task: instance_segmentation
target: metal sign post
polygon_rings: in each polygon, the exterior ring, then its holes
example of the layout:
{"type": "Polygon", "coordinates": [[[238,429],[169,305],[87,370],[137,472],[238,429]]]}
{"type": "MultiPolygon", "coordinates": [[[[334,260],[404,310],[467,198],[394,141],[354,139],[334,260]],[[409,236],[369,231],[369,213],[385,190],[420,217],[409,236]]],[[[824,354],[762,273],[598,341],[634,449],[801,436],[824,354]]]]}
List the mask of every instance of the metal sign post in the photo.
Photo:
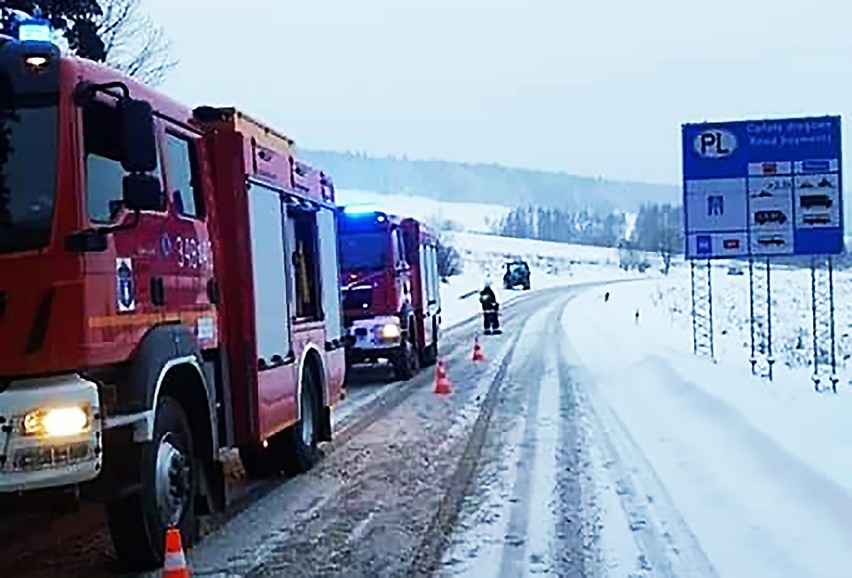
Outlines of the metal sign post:
{"type": "Polygon", "coordinates": [[[771,289],[771,266],[769,258],[759,261],[750,257],[749,262],[749,289],[751,350],[750,361],[752,368],[752,374],[758,376],[772,380],[774,359],[772,353],[772,312],[771,289]]]}
{"type": "Polygon", "coordinates": [[[826,258],[814,257],[811,261],[812,334],[813,346],[813,380],[815,390],[819,392],[827,390],[828,386],[821,385],[826,376],[833,392],[837,394],[837,384],[839,380],[836,371],[836,349],[833,268],[833,263],[831,257],[826,258]]]}
{"type": "Polygon", "coordinates": [[[699,355],[705,355],[715,360],[713,324],[712,297],[712,269],[710,261],[694,261],[690,261],[691,271],[692,305],[692,319],[694,354],[699,355]]]}
{"type": "MultiPolygon", "coordinates": [[[[749,258],[751,361],[753,373],[773,379],[771,257],[801,255],[819,256],[828,262],[826,279],[822,281],[821,268],[812,268],[814,363],[814,379],[818,386],[819,368],[830,362],[834,380],[833,294],[830,256],[843,252],[843,219],[840,116],[713,123],[687,124],[682,126],[684,218],[687,258],[693,261],[692,277],[694,350],[698,353],[704,325],[709,326],[712,342],[712,301],[709,289],[704,291],[703,267],[694,262],[725,258],[749,258]],[[819,346],[827,338],[829,346],[819,346]]],[[[705,284],[710,287],[709,264],[705,284]]]]}

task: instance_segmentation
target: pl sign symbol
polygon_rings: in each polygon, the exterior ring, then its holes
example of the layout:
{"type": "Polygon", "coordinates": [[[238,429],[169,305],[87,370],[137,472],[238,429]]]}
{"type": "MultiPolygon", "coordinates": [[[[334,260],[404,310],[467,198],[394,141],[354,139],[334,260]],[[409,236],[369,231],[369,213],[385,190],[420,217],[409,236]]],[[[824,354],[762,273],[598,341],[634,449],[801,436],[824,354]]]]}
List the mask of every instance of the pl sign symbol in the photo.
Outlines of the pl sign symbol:
{"type": "Polygon", "coordinates": [[[721,158],[733,154],[737,147],[737,138],[731,131],[721,129],[715,130],[707,130],[697,135],[694,141],[694,147],[697,154],[704,158],[721,158]]]}
{"type": "Polygon", "coordinates": [[[842,252],[844,234],[840,135],[841,131],[840,116],[714,123],[688,124],[682,126],[685,227],[688,258],[725,258],[751,256],[835,254],[842,252]]]}

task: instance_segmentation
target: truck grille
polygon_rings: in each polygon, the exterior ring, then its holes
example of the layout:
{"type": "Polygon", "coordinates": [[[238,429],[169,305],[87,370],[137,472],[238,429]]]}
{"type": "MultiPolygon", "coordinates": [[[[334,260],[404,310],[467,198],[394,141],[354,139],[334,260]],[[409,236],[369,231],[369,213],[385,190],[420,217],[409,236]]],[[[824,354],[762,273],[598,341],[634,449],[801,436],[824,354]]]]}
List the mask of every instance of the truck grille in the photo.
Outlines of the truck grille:
{"type": "Polygon", "coordinates": [[[348,290],[344,293],[343,304],[343,309],[346,311],[366,311],[372,306],[372,287],[359,287],[348,290]]]}

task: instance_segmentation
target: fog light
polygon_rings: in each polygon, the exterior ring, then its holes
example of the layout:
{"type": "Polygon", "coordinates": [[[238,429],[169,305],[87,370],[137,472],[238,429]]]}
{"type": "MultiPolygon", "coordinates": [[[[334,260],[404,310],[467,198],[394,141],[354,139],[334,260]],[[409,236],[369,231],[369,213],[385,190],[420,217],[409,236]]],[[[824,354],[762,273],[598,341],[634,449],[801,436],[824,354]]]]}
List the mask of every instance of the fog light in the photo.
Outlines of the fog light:
{"type": "Polygon", "coordinates": [[[37,410],[26,415],[24,419],[24,430],[27,435],[43,435],[53,437],[69,436],[87,432],[90,428],[90,424],[88,408],[74,406],[72,407],[56,408],[44,410],[37,410]]]}

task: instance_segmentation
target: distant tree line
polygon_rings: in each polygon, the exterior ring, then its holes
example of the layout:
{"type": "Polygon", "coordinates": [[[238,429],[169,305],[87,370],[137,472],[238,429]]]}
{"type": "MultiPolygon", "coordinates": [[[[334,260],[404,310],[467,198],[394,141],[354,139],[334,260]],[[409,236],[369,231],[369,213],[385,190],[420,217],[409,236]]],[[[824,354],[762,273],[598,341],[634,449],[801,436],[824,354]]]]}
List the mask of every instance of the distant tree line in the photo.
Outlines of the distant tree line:
{"type": "Polygon", "coordinates": [[[514,209],[494,225],[494,232],[502,236],[618,248],[630,252],[632,262],[633,252],[658,253],[663,261],[664,272],[668,273],[674,255],[682,254],[684,250],[683,225],[683,212],[681,206],[669,204],[645,203],[641,205],[635,216],[635,222],[629,235],[626,214],[622,212],[601,212],[590,209],[579,211],[528,206],[514,209]]]}
{"type": "Polygon", "coordinates": [[[683,237],[683,208],[679,205],[649,203],[641,205],[636,217],[636,221],[631,236],[631,241],[635,242],[638,249],[646,251],[658,251],[664,248],[676,254],[683,253],[684,248],[683,237]]]}
{"type": "Polygon", "coordinates": [[[386,194],[420,196],[443,201],[486,203],[508,206],[532,205],[546,207],[558,207],[578,211],[589,206],[603,213],[615,210],[634,212],[638,210],[640,201],[671,202],[678,198],[680,191],[678,186],[616,181],[599,178],[507,167],[494,164],[477,164],[430,160],[416,160],[401,156],[378,157],[359,152],[335,152],[301,149],[300,154],[306,162],[321,168],[332,176],[338,189],[356,189],[386,194]]]}
{"type": "Polygon", "coordinates": [[[495,233],[509,237],[535,239],[549,241],[593,245],[612,247],[616,246],[619,240],[624,238],[626,231],[626,218],[624,213],[604,213],[589,209],[575,212],[568,210],[527,206],[517,208],[511,211],[493,226],[495,233]]]}
{"type": "Polygon", "coordinates": [[[641,205],[636,220],[629,242],[632,247],[642,251],[659,253],[663,263],[663,272],[667,275],[671,266],[672,257],[677,254],[682,254],[685,248],[683,232],[683,208],[678,205],[649,203],[641,205]]]}

